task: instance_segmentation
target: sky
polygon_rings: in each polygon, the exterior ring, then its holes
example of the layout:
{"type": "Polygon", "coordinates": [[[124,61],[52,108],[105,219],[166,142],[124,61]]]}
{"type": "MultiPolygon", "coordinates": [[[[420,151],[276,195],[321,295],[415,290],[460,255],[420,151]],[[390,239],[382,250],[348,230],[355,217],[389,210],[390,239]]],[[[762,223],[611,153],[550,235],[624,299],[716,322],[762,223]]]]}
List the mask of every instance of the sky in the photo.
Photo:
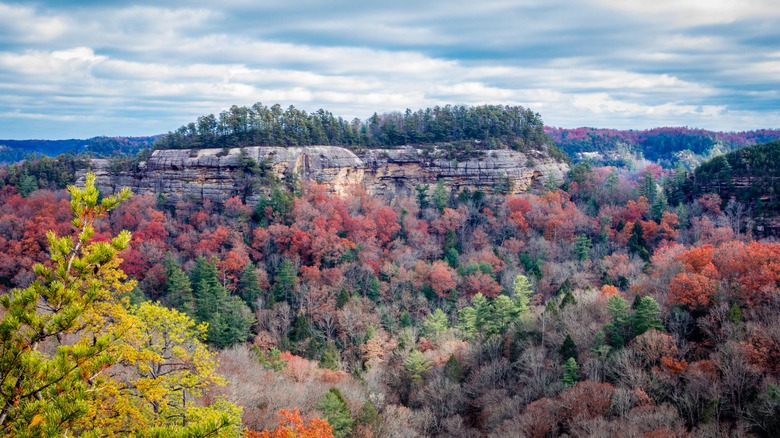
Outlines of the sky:
{"type": "Polygon", "coordinates": [[[171,131],[204,115],[258,102],[312,112],[322,108],[346,119],[366,119],[373,114],[453,104],[518,104],[539,113],[547,126],[646,129],[661,126],[685,126],[723,131],[780,128],[780,0],[493,0],[297,1],[236,0],[204,1],[0,1],[0,139],[51,139],[153,135],[171,131]]]}

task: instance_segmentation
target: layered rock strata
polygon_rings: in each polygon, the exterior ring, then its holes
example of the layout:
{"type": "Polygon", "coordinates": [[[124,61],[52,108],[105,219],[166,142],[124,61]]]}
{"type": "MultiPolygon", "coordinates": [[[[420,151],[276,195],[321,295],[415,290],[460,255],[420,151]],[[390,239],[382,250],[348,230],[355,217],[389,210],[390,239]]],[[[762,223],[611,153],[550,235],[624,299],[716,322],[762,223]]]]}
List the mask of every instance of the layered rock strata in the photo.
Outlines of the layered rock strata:
{"type": "Polygon", "coordinates": [[[107,160],[92,160],[91,170],[97,174],[97,184],[104,192],[111,193],[127,185],[137,194],[157,194],[172,200],[186,199],[197,200],[209,199],[217,203],[223,203],[232,196],[242,196],[251,205],[267,193],[268,187],[257,187],[248,194],[243,182],[248,178],[242,167],[249,159],[270,166],[270,171],[282,180],[295,176],[301,181],[311,181],[324,185],[331,192],[344,195],[355,185],[362,185],[370,194],[390,196],[401,194],[415,194],[415,185],[430,185],[431,189],[440,181],[449,189],[456,192],[466,189],[483,191],[487,193],[521,193],[552,178],[561,182],[569,166],[537,151],[524,153],[508,150],[487,150],[471,152],[466,158],[455,159],[435,150],[408,147],[396,149],[371,149],[358,154],[345,148],[329,146],[283,147],[256,146],[232,149],[155,150],[147,160],[131,170],[115,170],[107,160]]]}

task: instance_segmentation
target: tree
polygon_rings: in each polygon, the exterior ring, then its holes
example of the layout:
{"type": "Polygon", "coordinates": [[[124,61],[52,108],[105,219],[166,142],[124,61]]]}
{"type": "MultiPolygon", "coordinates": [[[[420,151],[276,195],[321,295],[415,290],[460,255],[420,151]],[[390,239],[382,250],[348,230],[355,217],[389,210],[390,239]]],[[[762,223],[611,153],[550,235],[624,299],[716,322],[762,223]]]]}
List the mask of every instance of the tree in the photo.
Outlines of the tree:
{"type": "Polygon", "coordinates": [[[404,369],[411,380],[419,380],[431,367],[431,363],[422,353],[415,349],[410,351],[410,352],[404,362],[404,369]]]}
{"type": "Polygon", "coordinates": [[[515,276],[513,283],[513,287],[515,304],[519,313],[522,314],[528,313],[529,310],[530,296],[533,292],[532,285],[526,276],[522,275],[515,276]]]}
{"type": "Polygon", "coordinates": [[[607,308],[607,312],[610,317],[611,321],[605,325],[605,331],[608,343],[615,348],[622,348],[629,339],[630,333],[629,321],[630,322],[629,306],[625,299],[619,295],[615,295],[609,298],[607,308]]]}
{"type": "Polygon", "coordinates": [[[664,331],[663,323],[660,317],[661,312],[659,304],[651,297],[644,296],[646,297],[638,297],[634,315],[633,316],[633,335],[638,336],[650,329],[655,329],[659,331],[664,331]]]}
{"type": "Polygon", "coordinates": [[[570,334],[567,334],[563,342],[558,351],[561,357],[564,362],[571,358],[577,359],[578,357],[577,347],[575,343],[570,334]]]}
{"type": "Polygon", "coordinates": [[[592,245],[590,240],[587,236],[583,235],[579,235],[575,238],[574,247],[574,251],[576,256],[578,260],[583,261],[588,260],[590,251],[592,245]]]}
{"type": "Polygon", "coordinates": [[[249,431],[244,434],[244,438],[334,438],[333,429],[326,421],[319,418],[307,419],[301,417],[298,410],[281,410],[279,413],[279,422],[277,427],[272,431],[265,430],[261,432],[249,431]]]}
{"type": "Polygon", "coordinates": [[[436,309],[428,315],[423,323],[423,332],[425,336],[435,340],[438,336],[449,328],[449,323],[447,315],[439,308],[436,309]]]}
{"type": "Polygon", "coordinates": [[[240,278],[237,291],[239,295],[244,301],[244,302],[254,310],[256,310],[256,301],[258,297],[260,297],[262,291],[260,287],[257,274],[255,271],[255,266],[251,262],[246,264],[240,278]]]}
{"type": "Polygon", "coordinates": [[[78,435],[111,436],[122,434],[141,436],[238,436],[240,423],[239,408],[227,402],[184,406],[185,397],[196,395],[200,389],[218,381],[213,358],[203,346],[199,351],[194,339],[178,335],[195,325],[183,314],[147,302],[134,309],[116,296],[130,291],[134,285],[118,267],[121,263],[118,253],[127,247],[131,233],[123,231],[108,241],[94,239],[94,222],[131,195],[126,189],[99,202],[94,175],[88,172],[84,189],[70,186],[73,225],[79,230],[76,236],[57,237],[52,231],[48,233],[51,256],[50,266],[36,265],[34,269],[38,277],[29,287],[0,297],[0,303],[5,310],[0,327],[0,435],[71,436],[78,435]],[[161,341],[160,336],[169,338],[170,342],[161,341]]]}
{"type": "Polygon", "coordinates": [[[87,429],[86,416],[100,404],[96,391],[110,384],[101,371],[117,362],[116,350],[119,340],[132,322],[123,305],[113,298],[116,293],[131,292],[134,283],[124,281],[125,275],[118,267],[121,261],[116,254],[127,248],[131,235],[125,230],[109,242],[92,242],[94,221],[130,197],[130,190],[124,189],[118,195],[106,197],[98,204],[99,192],[94,186],[95,174],[87,174],[85,189],[69,186],[71,209],[75,217],[72,222],[78,231],[76,236],[57,237],[52,231],[47,233],[51,255],[51,267],[36,264],[33,269],[38,278],[25,290],[16,289],[0,298],[0,303],[5,311],[0,326],[0,411],[0,432],[5,435],[23,431],[27,434],[44,435],[74,434],[87,429]],[[47,354],[41,351],[42,346],[53,344],[54,352],[47,354]],[[66,336],[76,336],[74,343],[58,343],[66,336]]]}
{"type": "Polygon", "coordinates": [[[574,357],[569,357],[566,361],[564,367],[563,382],[568,386],[573,386],[579,379],[578,365],[574,357]]]}
{"type": "Polygon", "coordinates": [[[449,197],[447,190],[442,181],[439,181],[436,186],[431,197],[434,205],[439,211],[439,212],[443,212],[448,203],[449,197]]]}
{"type": "Polygon", "coordinates": [[[462,366],[455,355],[451,354],[449,358],[445,364],[443,373],[446,378],[455,383],[459,383],[463,380],[464,374],[462,366]]]}
{"type": "Polygon", "coordinates": [[[178,262],[170,253],[165,259],[164,264],[167,270],[166,292],[164,301],[167,305],[190,315],[194,315],[195,306],[190,279],[182,269],[178,262]]]}
{"type": "Polygon", "coordinates": [[[354,419],[352,419],[350,411],[342,394],[337,388],[333,387],[322,396],[317,406],[323,413],[323,415],[333,429],[333,436],[341,438],[349,435],[354,424],[354,419]]]}

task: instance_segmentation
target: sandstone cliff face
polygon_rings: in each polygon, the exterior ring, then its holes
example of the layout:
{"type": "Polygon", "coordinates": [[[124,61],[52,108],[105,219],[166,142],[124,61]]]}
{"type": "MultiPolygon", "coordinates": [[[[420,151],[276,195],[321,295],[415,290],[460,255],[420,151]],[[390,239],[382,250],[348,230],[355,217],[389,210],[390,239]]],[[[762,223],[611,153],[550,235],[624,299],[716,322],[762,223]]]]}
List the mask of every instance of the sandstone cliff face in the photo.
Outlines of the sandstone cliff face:
{"type": "Polygon", "coordinates": [[[256,161],[268,163],[275,175],[283,179],[294,174],[302,181],[312,181],[325,185],[332,193],[345,194],[354,185],[363,185],[369,193],[380,195],[414,194],[415,184],[428,184],[434,186],[439,180],[449,189],[457,192],[466,189],[488,192],[519,193],[529,190],[534,184],[541,184],[551,177],[561,182],[569,167],[565,164],[554,160],[540,152],[523,153],[509,150],[488,150],[473,152],[468,159],[449,159],[439,152],[408,147],[399,149],[372,149],[358,155],[347,149],[332,146],[276,147],[257,146],[238,149],[158,150],[135,170],[112,171],[107,160],[93,160],[91,167],[97,175],[97,186],[107,193],[111,193],[127,185],[137,194],[160,194],[171,200],[187,199],[196,200],[210,199],[219,204],[234,196],[242,196],[252,205],[264,195],[263,188],[247,195],[239,184],[242,174],[240,167],[241,152],[256,161]]]}

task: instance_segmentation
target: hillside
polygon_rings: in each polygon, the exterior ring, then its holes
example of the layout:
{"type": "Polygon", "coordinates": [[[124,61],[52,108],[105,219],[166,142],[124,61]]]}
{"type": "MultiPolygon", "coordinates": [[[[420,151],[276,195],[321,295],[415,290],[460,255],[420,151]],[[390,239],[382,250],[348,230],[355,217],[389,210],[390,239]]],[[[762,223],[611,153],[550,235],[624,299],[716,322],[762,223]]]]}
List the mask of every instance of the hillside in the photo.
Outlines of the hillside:
{"type": "Polygon", "coordinates": [[[42,155],[53,157],[62,154],[83,154],[90,157],[107,157],[117,155],[123,155],[130,156],[134,155],[144,148],[150,148],[159,136],[135,137],[99,137],[87,139],[47,140],[0,140],[0,163],[12,163],[20,161],[31,156],[42,155]]]}
{"type": "Polygon", "coordinates": [[[729,201],[732,200],[742,205],[745,211],[740,214],[752,216],[759,233],[777,235],[780,230],[780,140],[768,143],[751,146],[716,157],[700,165],[685,182],[684,190],[691,199],[705,193],[716,193],[723,201],[723,207],[727,207],[729,201]]]}
{"type": "Polygon", "coordinates": [[[780,130],[771,129],[737,132],[718,132],[682,127],[663,127],[646,130],[623,130],[588,128],[565,129],[548,127],[544,130],[553,140],[557,146],[577,161],[589,158],[596,163],[621,166],[636,158],[644,158],[670,168],[679,163],[691,169],[708,158],[746,146],[772,141],[780,138],[780,130]]]}

